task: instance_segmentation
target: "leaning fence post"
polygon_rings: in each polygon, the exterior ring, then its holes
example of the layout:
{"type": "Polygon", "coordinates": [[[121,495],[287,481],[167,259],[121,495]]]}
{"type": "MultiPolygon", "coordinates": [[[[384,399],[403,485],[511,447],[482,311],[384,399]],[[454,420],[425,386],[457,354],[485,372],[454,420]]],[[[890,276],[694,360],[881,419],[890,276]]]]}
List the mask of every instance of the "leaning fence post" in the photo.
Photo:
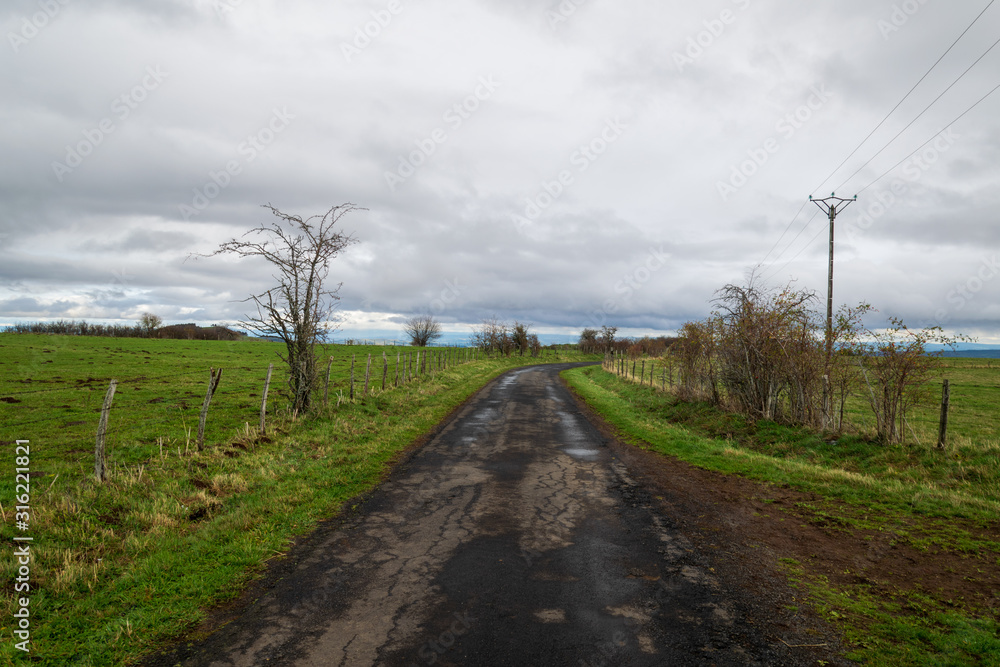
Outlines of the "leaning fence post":
{"type": "Polygon", "coordinates": [[[99,482],[104,482],[106,478],[106,469],[105,442],[108,420],[113,397],[115,393],[117,385],[117,381],[113,379],[110,384],[105,397],[100,417],[96,436],[95,459],[95,476],[99,482]]]}
{"type": "Polygon", "coordinates": [[[937,449],[944,449],[946,444],[948,423],[948,414],[950,402],[950,382],[946,378],[943,382],[943,388],[939,429],[939,435],[937,445],[937,449]]]}
{"type": "Polygon", "coordinates": [[[203,449],[204,441],[204,434],[210,402],[218,386],[222,373],[221,367],[217,374],[214,369],[210,369],[210,380],[207,392],[203,404],[200,415],[197,445],[198,452],[203,449]]]}
{"type": "MultiPolygon", "coordinates": [[[[267,399],[273,368],[273,363],[269,365],[266,376],[262,396],[262,402],[260,414],[260,433],[262,437],[266,434],[266,426],[265,422],[266,416],[267,399]]],[[[324,395],[324,401],[327,399],[324,395]]]]}

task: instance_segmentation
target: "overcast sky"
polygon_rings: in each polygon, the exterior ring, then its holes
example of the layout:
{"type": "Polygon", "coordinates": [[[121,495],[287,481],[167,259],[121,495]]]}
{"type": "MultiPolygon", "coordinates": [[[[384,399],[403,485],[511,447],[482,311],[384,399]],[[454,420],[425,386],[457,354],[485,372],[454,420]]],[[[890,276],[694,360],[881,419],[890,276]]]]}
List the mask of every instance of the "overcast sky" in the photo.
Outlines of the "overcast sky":
{"type": "Polygon", "coordinates": [[[364,208],[342,221],[359,242],[332,265],[332,278],[342,282],[341,334],[397,330],[407,315],[430,313],[458,333],[491,314],[531,322],[538,332],[576,334],[583,328],[612,323],[629,333],[671,333],[685,321],[707,316],[715,289],[744,279],[754,267],[776,286],[791,280],[826,297],[827,220],[807,196],[861,196],[837,217],[836,303],[866,302],[913,325],[938,324],[1000,344],[1000,91],[952,123],[1000,82],[1000,48],[990,52],[888,147],[870,160],[1000,38],[1000,6],[991,7],[861,149],[828,178],[991,2],[690,0],[466,0],[295,1],[255,0],[5,0],[1,12],[0,323],[44,319],[133,320],[147,310],[171,322],[235,322],[246,309],[237,301],[270,285],[268,266],[237,259],[184,260],[269,219],[261,203],[308,217],[347,201],[364,208]],[[924,149],[872,184],[926,142],[924,149]]]}

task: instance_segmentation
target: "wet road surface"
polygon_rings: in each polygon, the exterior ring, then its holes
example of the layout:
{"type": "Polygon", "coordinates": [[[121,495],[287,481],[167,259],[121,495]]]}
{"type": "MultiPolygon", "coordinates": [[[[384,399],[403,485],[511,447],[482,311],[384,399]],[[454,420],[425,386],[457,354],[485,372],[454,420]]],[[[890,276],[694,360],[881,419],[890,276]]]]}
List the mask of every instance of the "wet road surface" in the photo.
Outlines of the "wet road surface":
{"type": "Polygon", "coordinates": [[[531,665],[759,665],[808,664],[765,635],[744,612],[740,597],[720,584],[709,564],[675,528],[676,519],[662,514],[583,413],[557,376],[567,365],[521,368],[497,379],[459,410],[435,437],[404,463],[342,523],[297,546],[280,578],[237,618],[201,641],[148,660],[147,665],[209,665],[221,667],[294,666],[531,665]]]}

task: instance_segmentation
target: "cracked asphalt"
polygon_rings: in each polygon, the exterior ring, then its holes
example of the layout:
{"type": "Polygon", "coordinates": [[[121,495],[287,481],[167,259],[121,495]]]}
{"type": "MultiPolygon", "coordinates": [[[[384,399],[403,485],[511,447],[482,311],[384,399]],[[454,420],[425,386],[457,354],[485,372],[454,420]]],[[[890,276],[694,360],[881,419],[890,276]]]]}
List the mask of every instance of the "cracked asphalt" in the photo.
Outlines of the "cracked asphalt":
{"type": "Polygon", "coordinates": [[[728,589],[714,572],[719,562],[699,552],[617,455],[557,376],[568,364],[517,369],[498,378],[457,411],[432,440],[415,452],[354,509],[298,545],[256,595],[203,640],[183,644],[144,663],[153,666],[256,667],[260,665],[330,666],[499,665],[579,666],[620,665],[815,665],[815,658],[790,650],[761,625],[760,614],[748,612],[747,592],[728,589]]]}

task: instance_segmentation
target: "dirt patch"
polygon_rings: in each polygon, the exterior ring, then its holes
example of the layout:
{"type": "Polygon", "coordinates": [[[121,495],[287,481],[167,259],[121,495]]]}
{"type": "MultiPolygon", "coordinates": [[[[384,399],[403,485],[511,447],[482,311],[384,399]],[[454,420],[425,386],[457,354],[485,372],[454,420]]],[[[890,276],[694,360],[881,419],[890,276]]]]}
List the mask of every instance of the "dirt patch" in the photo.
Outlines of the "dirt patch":
{"type": "MultiPolygon", "coordinates": [[[[875,599],[904,598],[915,591],[972,614],[994,616],[1000,611],[1000,561],[995,554],[962,554],[933,547],[921,550],[908,543],[905,533],[933,532],[933,520],[911,520],[881,531],[862,529],[839,517],[864,516],[864,509],[793,489],[697,468],[678,459],[623,443],[614,429],[593,412],[574,394],[584,411],[607,437],[613,450],[657,498],[695,544],[706,545],[722,557],[742,559],[746,568],[718,568],[722,578],[733,578],[732,585],[764,587],[783,605],[797,606],[802,600],[788,600],[786,572],[779,559],[795,559],[809,575],[825,576],[837,588],[863,585],[875,599]]],[[[961,528],[981,539],[1000,542],[1000,523],[985,527],[951,518],[948,527],[961,528]]]]}

